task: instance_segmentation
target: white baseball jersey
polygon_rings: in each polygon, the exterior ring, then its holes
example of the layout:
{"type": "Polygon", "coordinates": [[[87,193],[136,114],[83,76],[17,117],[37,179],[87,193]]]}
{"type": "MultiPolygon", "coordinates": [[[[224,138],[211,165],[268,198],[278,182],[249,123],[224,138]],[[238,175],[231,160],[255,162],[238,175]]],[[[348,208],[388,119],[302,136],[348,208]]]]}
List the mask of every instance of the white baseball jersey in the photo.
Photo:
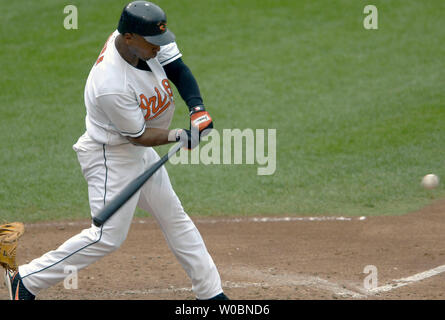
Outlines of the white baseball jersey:
{"type": "Polygon", "coordinates": [[[97,142],[109,145],[115,145],[129,142],[125,137],[138,137],[143,133],[146,127],[150,127],[168,129],[172,119],[174,111],[173,93],[166,75],[162,66],[175,60],[182,56],[176,44],[172,43],[162,47],[155,58],[146,61],[152,72],[139,69],[131,65],[122,58],[115,46],[115,39],[120,32],[115,31],[108,39],[95,64],[91,70],[85,87],[84,98],[87,111],[86,124],[88,135],[97,142]]]}

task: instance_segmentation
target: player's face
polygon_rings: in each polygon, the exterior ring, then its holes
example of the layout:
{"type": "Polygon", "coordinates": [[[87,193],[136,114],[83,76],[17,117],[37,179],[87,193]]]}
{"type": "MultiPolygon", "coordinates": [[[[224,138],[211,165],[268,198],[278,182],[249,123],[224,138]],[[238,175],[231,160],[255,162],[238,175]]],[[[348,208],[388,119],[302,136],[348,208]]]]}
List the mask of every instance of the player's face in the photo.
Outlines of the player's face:
{"type": "Polygon", "coordinates": [[[142,36],[136,34],[132,34],[132,37],[126,37],[127,44],[131,52],[135,55],[140,59],[146,61],[152,58],[156,57],[157,54],[160,49],[160,46],[147,42],[142,36]]]}

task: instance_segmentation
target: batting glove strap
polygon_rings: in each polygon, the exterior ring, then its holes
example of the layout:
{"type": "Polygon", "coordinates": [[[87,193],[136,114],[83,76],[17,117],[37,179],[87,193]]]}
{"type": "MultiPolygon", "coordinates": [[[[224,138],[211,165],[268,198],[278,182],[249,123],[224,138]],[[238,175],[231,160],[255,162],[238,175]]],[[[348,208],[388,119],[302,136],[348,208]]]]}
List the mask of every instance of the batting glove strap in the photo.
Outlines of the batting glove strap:
{"type": "Polygon", "coordinates": [[[190,111],[189,115],[190,117],[195,113],[202,111],[205,111],[205,109],[204,105],[198,105],[196,106],[191,108],[190,111]]]}

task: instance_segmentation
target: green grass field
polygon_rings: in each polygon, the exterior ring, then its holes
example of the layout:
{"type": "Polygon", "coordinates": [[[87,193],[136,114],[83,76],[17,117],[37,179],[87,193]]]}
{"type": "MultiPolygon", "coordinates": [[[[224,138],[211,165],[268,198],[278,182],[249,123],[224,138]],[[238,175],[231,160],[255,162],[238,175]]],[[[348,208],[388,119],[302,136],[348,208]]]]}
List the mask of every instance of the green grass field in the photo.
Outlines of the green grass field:
{"type": "MultiPolygon", "coordinates": [[[[167,12],[169,27],[175,34],[184,59],[198,80],[204,100],[219,130],[226,128],[277,129],[277,168],[274,175],[257,176],[257,165],[167,165],[173,185],[187,211],[192,215],[237,215],[280,214],[365,215],[402,214],[417,209],[445,195],[443,184],[434,191],[423,190],[420,185],[420,177],[432,171],[445,179],[445,25],[442,14],[445,10],[445,1],[373,0],[379,12],[378,30],[364,30],[364,7],[370,2],[361,0],[285,1],[253,0],[199,0],[187,1],[157,0],[158,4],[167,12]]],[[[0,72],[0,221],[26,221],[85,218],[89,217],[87,190],[72,146],[84,131],[83,89],[90,69],[109,34],[116,28],[119,15],[126,1],[42,0],[31,1],[0,2],[1,29],[0,72]],[[79,30],[65,30],[63,8],[68,4],[75,4],[79,11],[79,30]]],[[[177,109],[172,127],[188,127],[187,108],[176,92],[177,109]]],[[[168,149],[161,147],[158,151],[163,153],[168,149]]]]}

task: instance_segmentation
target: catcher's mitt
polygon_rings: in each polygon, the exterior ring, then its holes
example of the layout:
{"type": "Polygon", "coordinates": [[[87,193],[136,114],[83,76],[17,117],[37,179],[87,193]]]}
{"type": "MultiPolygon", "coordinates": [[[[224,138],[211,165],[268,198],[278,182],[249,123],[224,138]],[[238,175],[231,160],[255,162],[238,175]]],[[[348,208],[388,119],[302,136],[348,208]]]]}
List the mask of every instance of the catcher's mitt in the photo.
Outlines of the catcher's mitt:
{"type": "Polygon", "coordinates": [[[15,271],[17,269],[16,258],[16,248],[18,243],[18,239],[23,235],[24,231],[24,225],[19,222],[11,223],[0,225],[0,265],[6,269],[13,270],[15,271]]]}

